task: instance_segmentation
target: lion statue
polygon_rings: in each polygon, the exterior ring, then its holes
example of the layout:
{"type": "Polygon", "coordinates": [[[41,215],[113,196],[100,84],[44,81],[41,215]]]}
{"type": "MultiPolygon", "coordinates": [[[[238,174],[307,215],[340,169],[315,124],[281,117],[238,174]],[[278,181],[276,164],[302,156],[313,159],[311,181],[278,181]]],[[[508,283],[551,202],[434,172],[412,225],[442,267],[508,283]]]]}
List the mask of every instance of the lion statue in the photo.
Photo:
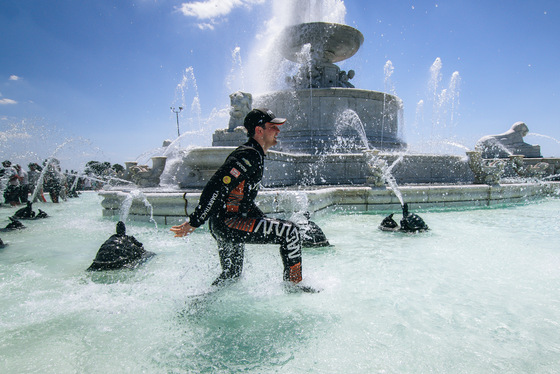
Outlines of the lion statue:
{"type": "Polygon", "coordinates": [[[515,122],[509,130],[502,134],[485,136],[478,140],[475,146],[475,150],[482,152],[482,158],[506,158],[512,155],[522,155],[528,158],[537,158],[542,157],[539,145],[532,145],[524,142],[523,138],[528,134],[529,130],[527,126],[524,122],[515,122]]]}
{"type": "Polygon", "coordinates": [[[228,131],[233,132],[235,128],[239,126],[243,126],[243,122],[245,117],[252,109],[252,94],[238,91],[229,95],[230,99],[231,106],[230,113],[230,118],[228,126],[228,131]]]}

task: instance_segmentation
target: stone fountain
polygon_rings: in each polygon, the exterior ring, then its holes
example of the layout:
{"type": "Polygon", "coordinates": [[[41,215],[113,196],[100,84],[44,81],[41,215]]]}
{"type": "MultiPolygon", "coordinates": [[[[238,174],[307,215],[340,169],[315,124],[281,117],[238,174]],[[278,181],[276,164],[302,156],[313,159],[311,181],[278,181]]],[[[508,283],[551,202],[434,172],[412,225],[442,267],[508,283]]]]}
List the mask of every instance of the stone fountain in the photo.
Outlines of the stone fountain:
{"type": "MultiPolygon", "coordinates": [[[[290,89],[256,95],[242,91],[231,94],[231,120],[214,133],[212,147],[201,147],[178,152],[175,160],[168,162],[164,172],[177,184],[170,188],[145,189],[144,194],[153,206],[153,218],[167,224],[184,221],[185,209],[194,209],[198,201],[200,190],[233,149],[246,141],[247,137],[241,121],[252,107],[265,107],[288,120],[282,127],[278,145],[268,152],[263,187],[259,196],[262,209],[267,213],[275,212],[316,211],[330,207],[345,207],[362,210],[400,210],[404,199],[413,210],[433,206],[447,207],[488,205],[520,201],[545,193],[552,188],[549,184],[499,184],[507,161],[485,160],[480,150],[469,153],[469,157],[445,155],[406,154],[406,143],[398,136],[400,112],[404,109],[401,99],[388,93],[355,88],[349,81],[356,75],[353,70],[343,71],[335,64],[356,55],[365,38],[361,32],[349,26],[335,23],[314,22],[293,25],[285,29],[277,41],[278,49],[284,58],[300,65],[297,74],[285,77],[290,89]]],[[[104,215],[116,216],[129,190],[102,192],[104,215]]],[[[129,210],[131,219],[148,219],[144,204],[140,201],[129,210]]],[[[533,151],[524,161],[517,158],[508,163],[523,171],[521,163],[530,161],[537,148],[526,145],[524,149],[533,151]]],[[[495,137],[488,141],[495,145],[495,137]]]]}
{"type": "MultiPolygon", "coordinates": [[[[385,93],[355,88],[349,81],[355,74],[352,69],[348,72],[342,71],[335,63],[349,58],[355,54],[365,39],[360,31],[349,26],[333,23],[315,22],[295,25],[286,29],[278,42],[280,51],[285,58],[300,65],[297,75],[285,77],[292,89],[273,92],[253,97],[253,107],[266,107],[287,118],[288,122],[284,125],[279,145],[275,147],[275,151],[311,155],[332,153],[332,145],[337,136],[356,140],[362,148],[371,147],[387,150],[399,150],[404,148],[405,144],[398,136],[398,113],[402,108],[402,102],[398,97],[385,93]],[[363,144],[356,129],[343,127],[338,118],[343,111],[351,109],[360,118],[368,144],[363,144]]],[[[231,126],[228,131],[216,131],[213,146],[231,146],[239,144],[240,136],[232,136],[231,126]]]]}
{"type": "MultiPolygon", "coordinates": [[[[234,147],[246,141],[246,133],[239,118],[253,107],[265,107],[289,120],[283,125],[278,145],[269,152],[267,170],[263,184],[269,187],[312,185],[363,185],[377,173],[364,161],[371,158],[364,153],[374,149],[383,152],[380,156],[390,163],[399,157],[395,152],[403,151],[407,144],[398,137],[400,112],[403,108],[402,100],[396,96],[382,92],[356,88],[348,81],[355,76],[354,70],[342,71],[335,63],[350,58],[358,51],[364,40],[362,32],[349,26],[335,23],[313,22],[294,25],[285,29],[277,43],[284,58],[300,65],[296,75],[285,77],[292,89],[256,95],[240,92],[230,95],[232,108],[229,126],[213,133],[213,147],[194,149],[171,171],[176,177],[180,188],[201,188],[234,147]],[[350,121],[344,113],[350,113],[355,120],[350,121]]],[[[407,155],[394,173],[395,179],[400,183],[454,183],[472,179],[472,172],[461,156],[421,156],[407,155]]]]}

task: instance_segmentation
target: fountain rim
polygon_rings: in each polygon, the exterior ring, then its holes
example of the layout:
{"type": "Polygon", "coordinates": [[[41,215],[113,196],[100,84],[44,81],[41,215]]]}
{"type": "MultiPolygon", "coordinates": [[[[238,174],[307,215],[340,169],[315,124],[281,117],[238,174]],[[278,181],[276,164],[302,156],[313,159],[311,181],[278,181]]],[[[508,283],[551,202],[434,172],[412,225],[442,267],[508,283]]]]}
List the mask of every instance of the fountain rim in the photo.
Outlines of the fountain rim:
{"type": "Polygon", "coordinates": [[[389,102],[393,101],[399,103],[400,106],[404,105],[403,100],[397,95],[380,91],[358,88],[336,87],[323,87],[319,88],[286,89],[264,92],[253,95],[254,100],[258,101],[258,100],[269,96],[280,95],[302,95],[316,97],[327,97],[340,98],[348,97],[355,98],[358,94],[360,99],[373,99],[382,100],[384,99],[389,102]]]}
{"type": "MultiPolygon", "coordinates": [[[[398,186],[403,197],[413,211],[473,209],[497,208],[537,201],[560,191],[560,182],[549,181],[537,183],[512,183],[493,186],[482,184],[444,184],[408,185],[398,186]]],[[[290,196],[305,194],[308,204],[305,209],[314,213],[359,213],[381,213],[399,211],[400,203],[391,187],[372,187],[364,185],[318,185],[304,188],[297,186],[277,188],[263,188],[257,197],[257,202],[265,214],[288,214],[299,210],[296,199],[290,199],[290,196]]],[[[187,189],[165,190],[158,188],[145,188],[143,193],[153,206],[153,218],[158,224],[169,225],[179,224],[185,221],[183,193],[188,199],[188,211],[194,211],[202,189],[187,189]]],[[[121,203],[131,191],[125,188],[98,192],[103,199],[101,203],[102,215],[109,218],[119,216],[121,203]]],[[[144,205],[144,204],[133,205],[128,219],[135,221],[150,221],[151,218],[144,205]]]]}

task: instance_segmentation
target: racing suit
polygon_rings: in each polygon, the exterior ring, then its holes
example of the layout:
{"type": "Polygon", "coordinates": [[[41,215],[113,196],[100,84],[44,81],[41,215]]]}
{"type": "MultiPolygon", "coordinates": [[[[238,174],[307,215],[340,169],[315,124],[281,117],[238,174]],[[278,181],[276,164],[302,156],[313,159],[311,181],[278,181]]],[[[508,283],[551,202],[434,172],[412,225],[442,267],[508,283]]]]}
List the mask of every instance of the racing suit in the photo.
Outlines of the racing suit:
{"type": "Polygon", "coordinates": [[[235,279],[242,274],[245,243],[256,244],[280,244],[280,252],[284,268],[283,279],[295,283],[302,281],[301,264],[301,240],[298,226],[290,221],[266,217],[262,211],[254,204],[263,175],[265,153],[259,143],[251,137],[248,142],[239,147],[229,155],[225,162],[210,179],[201,194],[199,203],[194,212],[189,215],[189,224],[194,227],[198,227],[208,220],[210,230],[218,245],[222,272],[213,284],[219,284],[226,280],[235,279]]]}

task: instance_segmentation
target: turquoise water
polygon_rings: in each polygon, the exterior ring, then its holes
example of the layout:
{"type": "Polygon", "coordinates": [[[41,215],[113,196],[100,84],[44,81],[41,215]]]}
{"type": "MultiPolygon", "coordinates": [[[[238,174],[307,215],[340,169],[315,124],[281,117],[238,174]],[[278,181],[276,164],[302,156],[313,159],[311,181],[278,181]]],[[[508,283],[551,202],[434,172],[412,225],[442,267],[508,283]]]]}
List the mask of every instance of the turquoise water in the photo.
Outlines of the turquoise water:
{"type": "MultiPolygon", "coordinates": [[[[286,294],[281,283],[281,260],[276,246],[247,245],[245,271],[241,281],[218,292],[203,295],[220,270],[215,244],[208,230],[199,230],[187,240],[174,238],[166,227],[145,223],[128,223],[127,230],[158,256],[136,270],[92,274],[85,272],[103,241],[115,231],[115,221],[101,217],[100,198],[93,192],[61,204],[35,204],[52,216],[48,220],[24,221],[27,230],[0,234],[9,245],[0,251],[0,373],[330,373],[555,373],[560,365],[560,202],[557,198],[508,208],[420,213],[432,231],[415,235],[377,231],[383,214],[328,214],[313,218],[326,233],[334,247],[304,250],[304,278],[307,283],[323,290],[318,294],[286,294]]],[[[0,221],[4,227],[15,208],[0,207],[0,221]]]]}

